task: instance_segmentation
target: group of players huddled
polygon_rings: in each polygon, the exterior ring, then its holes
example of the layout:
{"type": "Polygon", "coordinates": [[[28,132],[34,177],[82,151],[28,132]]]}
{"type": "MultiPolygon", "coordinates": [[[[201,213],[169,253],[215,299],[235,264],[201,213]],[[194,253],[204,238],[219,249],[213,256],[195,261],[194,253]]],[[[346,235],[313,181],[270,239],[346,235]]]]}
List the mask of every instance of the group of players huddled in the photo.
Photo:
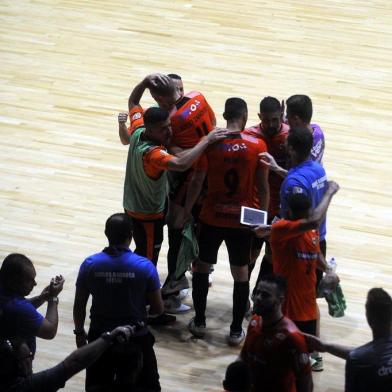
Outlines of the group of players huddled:
{"type": "MultiPolygon", "coordinates": [[[[194,222],[199,249],[198,258],[192,262],[192,295],[195,315],[188,324],[188,329],[195,337],[202,338],[206,332],[206,309],[208,292],[211,282],[210,275],[217,260],[218,251],[223,241],[226,245],[234,284],[232,321],[227,339],[229,345],[238,345],[246,338],[242,325],[245,314],[252,314],[249,283],[251,274],[264,242],[265,251],[253,295],[255,300],[258,285],[263,278],[277,272],[287,280],[287,292],[283,304],[283,314],[295,322],[281,328],[295,334],[297,330],[314,335],[319,334],[319,315],[316,299],[316,288],[325,271],[333,274],[325,261],[326,247],[325,215],[330,201],[339,188],[335,182],[328,182],[322,164],[325,142],[322,129],[311,121],[313,109],[311,99],[305,95],[294,95],[284,101],[268,96],[260,101],[259,124],[247,128],[248,110],[246,101],[237,97],[226,99],[223,116],[227,125],[221,128],[217,127],[215,114],[203,95],[196,91],[185,94],[181,77],[175,74],[150,74],[134,87],[128,100],[129,112],[118,115],[120,141],[129,147],[125,179],[123,206],[133,223],[133,236],[136,246],[135,253],[149,258],[156,266],[163,238],[163,227],[167,223],[169,248],[167,258],[168,274],[162,289],[166,312],[158,317],[149,317],[149,324],[169,324],[176,319],[172,314],[188,311],[190,307],[181,303],[189,287],[187,277],[174,276],[185,223],[194,222]],[[268,211],[268,225],[250,228],[240,224],[241,206],[268,211]],[[146,89],[158,104],[145,110],[140,103],[146,89]]],[[[315,352],[313,356],[313,370],[323,370],[322,358],[315,352]]],[[[297,350],[300,357],[306,350],[305,346],[297,350]]],[[[257,319],[252,319],[250,327],[257,324],[257,319]]],[[[308,361],[302,361],[304,366],[310,368],[308,361]]]]}

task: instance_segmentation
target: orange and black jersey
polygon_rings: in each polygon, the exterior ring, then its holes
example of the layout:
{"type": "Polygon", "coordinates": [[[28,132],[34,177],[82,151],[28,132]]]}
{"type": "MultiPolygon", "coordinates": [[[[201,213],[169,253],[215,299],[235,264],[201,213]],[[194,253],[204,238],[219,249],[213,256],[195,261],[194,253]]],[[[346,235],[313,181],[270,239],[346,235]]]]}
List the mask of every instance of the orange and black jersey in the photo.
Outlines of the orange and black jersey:
{"type": "Polygon", "coordinates": [[[207,173],[208,183],[208,189],[206,197],[204,201],[200,215],[200,220],[212,226],[238,228],[242,227],[240,223],[240,214],[241,206],[246,206],[256,208],[260,207],[255,199],[257,170],[266,170],[259,162],[258,154],[266,151],[266,146],[263,141],[243,133],[234,133],[220,142],[216,143],[209,147],[199,160],[196,170],[207,173]]]}
{"type": "Polygon", "coordinates": [[[215,126],[216,121],[214,113],[205,98],[201,93],[194,91],[183,96],[176,104],[176,110],[171,115],[171,123],[172,131],[171,144],[184,149],[192,148],[198,143],[200,139],[211,131],[215,126]]]}

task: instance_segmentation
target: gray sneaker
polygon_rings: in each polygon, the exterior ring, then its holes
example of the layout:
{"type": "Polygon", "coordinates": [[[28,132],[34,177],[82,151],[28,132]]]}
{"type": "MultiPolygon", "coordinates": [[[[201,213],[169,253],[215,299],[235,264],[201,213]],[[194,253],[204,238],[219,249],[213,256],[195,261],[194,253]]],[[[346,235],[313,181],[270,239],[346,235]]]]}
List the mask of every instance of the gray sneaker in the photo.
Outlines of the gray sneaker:
{"type": "Polygon", "coordinates": [[[181,300],[179,296],[178,297],[173,295],[165,300],[164,301],[164,306],[165,312],[169,313],[170,314],[178,314],[188,312],[191,308],[190,306],[181,303],[181,300]]]}
{"type": "Polygon", "coordinates": [[[193,335],[198,338],[202,338],[205,336],[206,330],[206,325],[207,324],[203,323],[199,325],[196,325],[195,320],[193,317],[188,324],[188,329],[192,334],[193,335]]]}
{"type": "Polygon", "coordinates": [[[189,284],[188,280],[184,275],[181,279],[177,280],[170,280],[166,282],[162,288],[161,293],[162,291],[162,295],[167,295],[175,293],[180,291],[184,289],[188,289],[189,288],[189,284]]]}
{"type": "Polygon", "coordinates": [[[324,369],[323,364],[323,360],[321,356],[318,356],[314,358],[311,358],[311,363],[312,371],[319,372],[323,371],[324,369]]]}
{"type": "Polygon", "coordinates": [[[227,341],[228,345],[233,346],[238,346],[245,338],[245,333],[242,329],[240,332],[234,332],[230,330],[230,334],[227,337],[227,341]]]}

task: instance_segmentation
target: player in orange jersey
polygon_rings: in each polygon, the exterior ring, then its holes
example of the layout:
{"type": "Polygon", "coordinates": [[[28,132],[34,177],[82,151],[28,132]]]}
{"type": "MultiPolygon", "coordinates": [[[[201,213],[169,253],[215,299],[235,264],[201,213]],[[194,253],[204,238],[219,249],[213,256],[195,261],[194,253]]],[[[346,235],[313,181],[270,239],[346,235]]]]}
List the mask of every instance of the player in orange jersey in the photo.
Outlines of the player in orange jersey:
{"type": "MultiPolygon", "coordinates": [[[[240,98],[231,98],[226,101],[224,115],[229,133],[223,140],[207,150],[200,159],[196,171],[207,177],[208,185],[207,194],[203,202],[200,217],[201,224],[199,238],[199,260],[195,264],[195,270],[193,276],[193,301],[196,313],[188,327],[191,333],[199,337],[204,336],[206,325],[205,313],[208,290],[208,273],[212,265],[217,262],[217,254],[220,246],[224,240],[228,250],[231,272],[234,280],[233,301],[233,317],[227,342],[232,345],[238,345],[244,338],[244,332],[242,328],[242,323],[246,309],[249,293],[248,267],[253,236],[252,231],[241,225],[240,218],[241,206],[260,208],[267,210],[269,198],[268,171],[258,160],[258,154],[266,150],[265,142],[243,133],[248,114],[246,102],[240,98]],[[254,196],[256,188],[259,196],[257,203],[254,196]]],[[[186,215],[189,215],[194,202],[200,192],[200,188],[190,186],[185,207],[186,215]]]]}
{"type": "MultiPolygon", "coordinates": [[[[286,278],[288,286],[287,294],[283,307],[283,314],[293,320],[301,331],[309,334],[316,335],[316,325],[318,314],[316,298],[316,268],[329,273],[331,279],[337,283],[338,279],[334,272],[329,270],[320,249],[318,227],[324,219],[332,197],[338,191],[339,187],[335,182],[330,181],[327,189],[319,205],[311,212],[311,200],[302,193],[296,193],[289,196],[288,201],[288,214],[287,219],[282,219],[269,226],[260,226],[255,229],[257,235],[261,236],[270,234],[270,242],[272,251],[273,271],[286,278]]],[[[313,358],[319,357],[317,353],[312,353],[313,358]]],[[[320,365],[313,370],[323,370],[320,365]]]]}
{"type": "Polygon", "coordinates": [[[247,336],[239,358],[248,365],[251,371],[252,387],[251,392],[312,392],[313,384],[310,363],[305,339],[293,322],[282,313],[282,303],[285,297],[286,287],[285,279],[276,275],[267,275],[262,277],[256,288],[254,298],[254,315],[249,323],[247,336]]]}
{"type": "MultiPolygon", "coordinates": [[[[285,142],[288,134],[289,126],[282,122],[284,107],[276,98],[268,96],[261,100],[260,105],[260,112],[258,115],[261,121],[258,125],[246,129],[245,133],[249,134],[261,139],[266,143],[268,153],[273,156],[277,164],[285,169],[286,159],[285,142]]],[[[283,178],[270,169],[269,175],[270,197],[268,215],[268,220],[269,224],[279,213],[280,205],[280,198],[279,194],[280,188],[283,178]]],[[[255,287],[261,276],[272,273],[272,263],[270,247],[268,241],[265,241],[265,253],[260,266],[259,275],[255,287]]],[[[255,265],[256,260],[260,253],[264,240],[263,238],[257,238],[253,241],[252,252],[252,261],[249,267],[251,273],[255,265]]]]}

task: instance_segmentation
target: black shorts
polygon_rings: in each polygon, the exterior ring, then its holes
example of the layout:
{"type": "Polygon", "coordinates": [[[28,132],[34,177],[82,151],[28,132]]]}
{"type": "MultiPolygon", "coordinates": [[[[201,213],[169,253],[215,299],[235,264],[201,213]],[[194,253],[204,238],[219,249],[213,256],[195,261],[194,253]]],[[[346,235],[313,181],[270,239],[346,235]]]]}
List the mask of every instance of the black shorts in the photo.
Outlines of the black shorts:
{"type": "Polygon", "coordinates": [[[241,266],[248,265],[250,261],[253,236],[253,232],[249,229],[235,228],[229,228],[213,226],[203,223],[200,224],[199,239],[199,259],[203,262],[211,264],[216,264],[217,260],[218,251],[223,241],[225,242],[229,257],[230,264],[236,266],[241,266]]]}
{"type": "MultiPolygon", "coordinates": [[[[174,203],[183,207],[185,206],[186,196],[188,190],[189,184],[192,179],[194,171],[192,167],[184,172],[168,171],[169,196],[169,200],[174,203]]],[[[205,179],[202,188],[193,208],[192,213],[193,217],[198,219],[198,212],[200,212],[202,200],[204,199],[207,193],[207,179],[205,179]]]]}
{"type": "Polygon", "coordinates": [[[133,229],[133,238],[136,246],[135,251],[138,255],[145,257],[152,261],[156,265],[158,260],[159,254],[163,240],[163,236],[164,218],[160,219],[149,221],[140,220],[132,217],[133,229]]]}
{"type": "Polygon", "coordinates": [[[298,321],[293,321],[301,332],[316,336],[316,330],[317,320],[315,319],[316,320],[298,321]]]}
{"type": "Polygon", "coordinates": [[[168,173],[169,195],[169,200],[181,206],[185,206],[185,202],[188,185],[193,173],[193,169],[189,169],[183,172],[169,171],[168,173]]]}

